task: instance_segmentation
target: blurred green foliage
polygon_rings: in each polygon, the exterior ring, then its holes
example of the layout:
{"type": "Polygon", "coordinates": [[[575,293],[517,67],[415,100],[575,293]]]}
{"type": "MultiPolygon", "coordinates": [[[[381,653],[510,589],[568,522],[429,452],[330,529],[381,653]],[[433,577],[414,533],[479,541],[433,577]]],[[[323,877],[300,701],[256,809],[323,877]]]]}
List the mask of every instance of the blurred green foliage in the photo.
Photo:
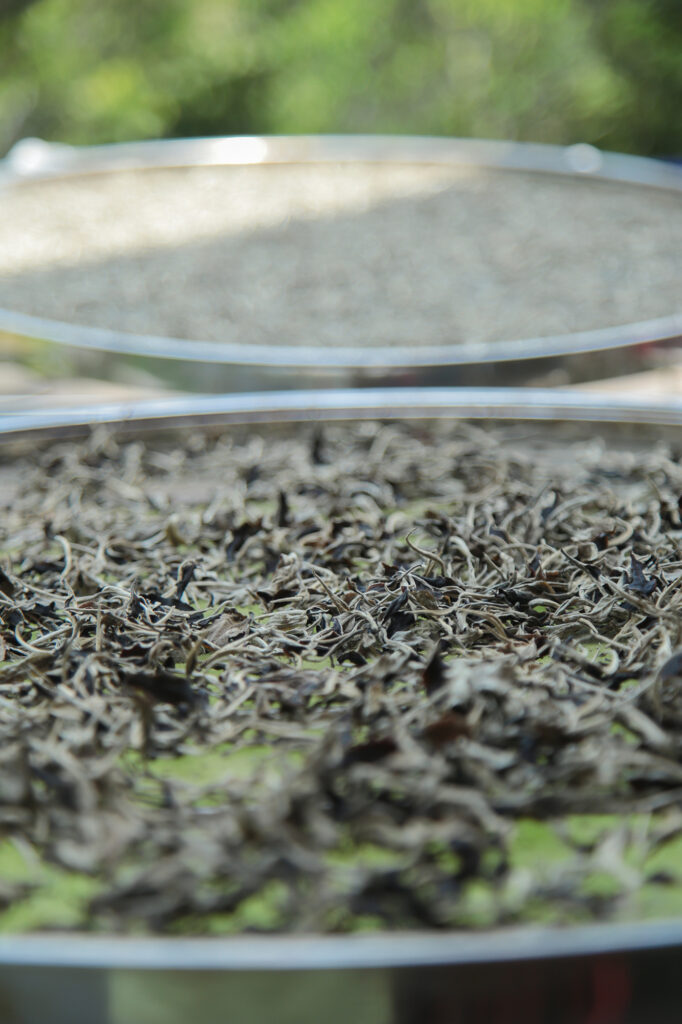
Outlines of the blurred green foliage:
{"type": "Polygon", "coordinates": [[[682,153],[682,0],[371,0],[131,0],[5,0],[0,0],[0,152],[26,134],[76,143],[93,143],[138,138],[232,133],[387,132],[494,137],[564,143],[586,141],[611,149],[657,154],[682,153]]]}

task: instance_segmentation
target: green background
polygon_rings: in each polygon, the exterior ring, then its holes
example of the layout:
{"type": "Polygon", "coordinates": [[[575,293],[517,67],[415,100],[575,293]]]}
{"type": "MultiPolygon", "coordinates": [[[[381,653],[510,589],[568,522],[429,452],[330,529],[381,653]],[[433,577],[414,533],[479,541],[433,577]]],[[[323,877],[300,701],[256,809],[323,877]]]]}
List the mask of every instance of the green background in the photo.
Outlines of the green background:
{"type": "Polygon", "coordinates": [[[385,132],[489,137],[562,143],[586,141],[608,149],[663,156],[682,154],[682,2],[676,0],[253,0],[0,0],[0,155],[21,137],[32,135],[75,143],[96,143],[141,138],[232,133],[385,132]]]}

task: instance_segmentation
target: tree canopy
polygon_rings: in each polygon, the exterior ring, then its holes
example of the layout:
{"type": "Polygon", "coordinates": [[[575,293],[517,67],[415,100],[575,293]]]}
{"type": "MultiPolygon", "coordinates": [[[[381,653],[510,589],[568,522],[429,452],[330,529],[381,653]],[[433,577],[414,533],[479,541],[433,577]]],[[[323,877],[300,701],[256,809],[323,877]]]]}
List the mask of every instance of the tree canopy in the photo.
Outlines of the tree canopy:
{"type": "Polygon", "coordinates": [[[0,153],[27,134],[74,143],[95,143],[140,138],[238,133],[389,132],[506,138],[562,143],[585,141],[610,149],[667,156],[682,153],[682,5],[676,0],[363,0],[0,0],[0,153]]]}

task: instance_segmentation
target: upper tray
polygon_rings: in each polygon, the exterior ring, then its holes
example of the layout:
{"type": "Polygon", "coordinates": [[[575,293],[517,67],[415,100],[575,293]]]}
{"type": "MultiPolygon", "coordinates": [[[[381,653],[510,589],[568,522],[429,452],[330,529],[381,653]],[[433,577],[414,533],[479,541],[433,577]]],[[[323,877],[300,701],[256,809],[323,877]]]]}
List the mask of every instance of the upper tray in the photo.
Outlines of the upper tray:
{"type": "MultiPolygon", "coordinates": [[[[504,327],[494,341],[460,341],[456,344],[369,344],[350,347],[334,344],[267,344],[243,341],[189,340],[67,322],[0,308],[0,330],[22,339],[23,352],[46,341],[59,344],[58,355],[65,365],[109,380],[130,376],[130,366],[146,369],[163,382],[184,390],[233,391],[295,387],[335,386],[532,383],[554,369],[564,370],[564,380],[583,380],[641,369],[655,348],[674,346],[682,334],[682,312],[620,325],[506,341],[504,327]]],[[[586,144],[564,148],[544,145],[430,138],[329,136],[325,137],[256,137],[158,141],[83,148],[76,148],[29,139],[19,142],[0,165],[0,187],[13,189],[26,183],[91,176],[96,174],[170,168],[273,165],[377,165],[397,169],[402,166],[496,172],[535,172],[547,178],[586,179],[671,192],[682,192],[682,174],[677,167],[642,158],[601,152],[586,144]]],[[[429,237],[422,237],[420,245],[429,245],[429,237]]]]}

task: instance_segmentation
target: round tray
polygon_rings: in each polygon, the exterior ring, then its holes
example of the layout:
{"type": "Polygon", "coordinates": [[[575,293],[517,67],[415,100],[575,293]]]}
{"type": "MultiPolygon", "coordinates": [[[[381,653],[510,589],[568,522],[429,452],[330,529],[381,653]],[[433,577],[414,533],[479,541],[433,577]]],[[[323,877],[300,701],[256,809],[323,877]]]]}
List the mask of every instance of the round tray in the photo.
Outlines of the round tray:
{"type": "MultiPolygon", "coordinates": [[[[679,1020],[678,968],[682,945],[682,918],[650,923],[497,930],[484,933],[408,933],[337,937],[301,936],[182,939],[62,935],[0,936],[0,1017],[9,1024],[62,1024],[182,1024],[190,1018],[198,1024],[254,1024],[269,1020],[292,1024],[312,1024],[322,1019],[341,1024],[351,1018],[361,1024],[466,1024],[478,1020],[511,1024],[662,1024],[679,1020]]],[[[442,389],[331,390],[315,400],[296,392],[179,399],[0,417],[0,440],[47,438],[65,433],[83,433],[99,422],[126,431],[224,424],[422,417],[637,423],[677,428],[682,426],[682,400],[662,404],[593,398],[567,392],[530,389],[442,389]]]]}
{"type": "MultiPolygon", "coordinates": [[[[218,392],[312,387],[411,385],[490,385],[532,382],[557,369],[569,380],[587,380],[644,368],[657,348],[672,348],[682,335],[682,311],[653,320],[561,335],[431,347],[302,347],[202,341],[133,334],[52,320],[0,308],[0,330],[21,339],[22,358],[44,355],[44,342],[58,343],[57,358],[77,371],[111,380],[129,376],[131,368],[151,372],[157,379],[183,390],[218,392]]],[[[326,137],[246,137],[159,141],[77,148],[28,139],[17,144],[0,165],[0,187],[10,188],[25,182],[115,171],[220,165],[364,163],[446,165],[580,177],[682,192],[682,172],[674,166],[643,158],[605,153],[583,143],[565,148],[545,145],[431,138],[330,136],[326,137]]]]}

